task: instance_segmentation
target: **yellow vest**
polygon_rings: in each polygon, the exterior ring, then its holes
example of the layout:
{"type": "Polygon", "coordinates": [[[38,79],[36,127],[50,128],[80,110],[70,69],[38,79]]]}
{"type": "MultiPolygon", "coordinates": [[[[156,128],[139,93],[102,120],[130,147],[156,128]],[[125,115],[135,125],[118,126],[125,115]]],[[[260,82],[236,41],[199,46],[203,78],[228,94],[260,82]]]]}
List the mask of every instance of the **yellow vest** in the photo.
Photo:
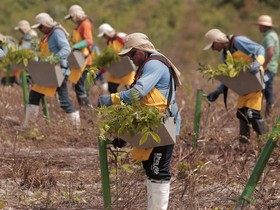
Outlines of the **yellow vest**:
{"type": "MultiPolygon", "coordinates": [[[[262,90],[255,92],[247,94],[248,95],[239,96],[237,104],[237,108],[239,109],[245,107],[247,107],[256,110],[261,110],[262,98],[262,90]]],[[[252,62],[253,60],[251,57],[240,51],[237,51],[232,54],[233,58],[243,58],[244,62],[248,61],[252,62]]],[[[263,69],[261,66],[261,70],[263,71],[263,69]]]]}

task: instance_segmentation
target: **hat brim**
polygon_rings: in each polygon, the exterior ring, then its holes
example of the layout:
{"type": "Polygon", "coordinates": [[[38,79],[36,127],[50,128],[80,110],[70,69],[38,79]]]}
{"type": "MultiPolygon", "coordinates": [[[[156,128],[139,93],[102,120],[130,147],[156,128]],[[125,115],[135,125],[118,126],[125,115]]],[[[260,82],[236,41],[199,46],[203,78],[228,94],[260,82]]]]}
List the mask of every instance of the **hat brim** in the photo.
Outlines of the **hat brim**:
{"type": "Polygon", "coordinates": [[[121,50],[118,54],[120,56],[126,56],[133,48],[132,47],[130,48],[121,50]]]}
{"type": "Polygon", "coordinates": [[[39,23],[34,25],[30,28],[37,28],[42,24],[39,23]]]}
{"type": "Polygon", "coordinates": [[[104,33],[100,33],[96,36],[99,37],[103,37],[104,35],[104,33]]]}
{"type": "Polygon", "coordinates": [[[258,22],[257,22],[254,24],[268,27],[278,27],[278,26],[273,24],[269,24],[258,22]]]}
{"type": "Polygon", "coordinates": [[[207,45],[203,48],[203,50],[207,50],[210,49],[213,44],[214,43],[211,43],[207,45]]]}
{"type": "Polygon", "coordinates": [[[69,14],[64,17],[65,20],[69,20],[71,17],[71,15],[69,14]]]}

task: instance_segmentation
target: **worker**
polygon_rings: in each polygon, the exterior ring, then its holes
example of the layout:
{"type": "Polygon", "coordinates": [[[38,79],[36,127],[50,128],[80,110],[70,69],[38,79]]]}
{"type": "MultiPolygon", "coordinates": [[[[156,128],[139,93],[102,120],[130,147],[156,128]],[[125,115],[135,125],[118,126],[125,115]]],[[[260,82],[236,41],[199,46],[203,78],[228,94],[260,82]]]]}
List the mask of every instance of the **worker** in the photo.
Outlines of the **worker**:
{"type": "MultiPolygon", "coordinates": [[[[126,34],[122,32],[116,32],[116,31],[112,26],[107,23],[103,23],[103,24],[99,26],[99,32],[98,37],[102,37],[106,39],[106,45],[115,49],[116,53],[120,52],[124,45],[124,39],[126,36],[126,34]]],[[[116,93],[118,89],[119,85],[125,85],[127,88],[133,81],[133,77],[134,79],[135,72],[131,66],[131,71],[127,74],[121,77],[115,76],[110,73],[107,79],[108,83],[108,89],[109,93],[116,93]]],[[[118,72],[118,69],[114,70],[118,72]]]]}
{"type": "MultiPolygon", "coordinates": [[[[77,83],[75,78],[71,78],[76,74],[71,74],[69,80],[75,83],[74,87],[79,105],[84,106],[92,106],[85,88],[85,84],[87,76],[88,70],[92,64],[92,54],[91,54],[93,43],[93,35],[92,22],[85,13],[81,6],[77,5],[72,5],[69,9],[68,14],[63,18],[67,20],[72,20],[72,22],[76,24],[76,28],[73,32],[72,36],[72,40],[74,44],[72,47],[72,50],[80,50],[86,58],[86,64],[84,68],[77,70],[81,73],[76,76],[79,77],[77,83]]],[[[73,71],[75,70],[70,70],[73,71]]]]}
{"type": "Polygon", "coordinates": [[[70,70],[68,66],[67,58],[70,54],[71,50],[67,37],[69,35],[63,27],[59,24],[55,22],[49,14],[45,13],[39,13],[35,18],[36,24],[31,27],[33,28],[37,28],[43,35],[40,45],[40,51],[45,55],[50,55],[52,53],[60,59],[60,63],[61,69],[64,73],[64,78],[62,83],[59,87],[49,88],[41,87],[36,84],[33,85],[31,90],[29,94],[29,102],[27,106],[26,105],[25,116],[23,126],[27,127],[31,117],[38,117],[39,107],[40,101],[45,94],[52,95],[54,96],[57,91],[60,106],[64,111],[67,115],[70,122],[76,128],[80,128],[80,115],[78,110],[76,110],[69,96],[67,84],[67,80],[70,73],[70,70]]]}
{"type": "MultiPolygon", "coordinates": [[[[222,58],[223,62],[225,62],[228,50],[232,54],[233,58],[243,58],[244,61],[248,61],[252,62],[250,73],[254,74],[264,70],[262,66],[264,62],[264,48],[260,45],[245,37],[240,35],[232,36],[228,36],[224,33],[218,29],[210,29],[205,35],[205,39],[206,45],[203,50],[211,49],[215,51],[222,52],[222,58]]],[[[258,90],[260,91],[250,93],[242,96],[239,96],[237,104],[237,113],[236,115],[239,120],[240,130],[239,142],[243,144],[249,143],[250,135],[250,124],[258,135],[262,135],[266,133],[265,124],[264,120],[261,115],[262,90],[258,90]]],[[[216,100],[222,92],[226,95],[227,88],[225,85],[221,84],[216,90],[207,95],[208,100],[212,102],[216,100]]]]}
{"type": "Polygon", "coordinates": [[[265,113],[265,117],[268,117],[274,104],[274,97],[273,90],[274,78],[277,73],[278,69],[279,49],[279,38],[277,33],[274,28],[274,26],[272,22],[272,18],[268,15],[261,15],[258,19],[256,23],[259,27],[259,31],[263,34],[263,37],[262,44],[265,50],[265,61],[263,65],[264,71],[265,69],[265,88],[263,92],[266,102],[265,113]]]}
{"type": "Polygon", "coordinates": [[[18,22],[17,26],[14,27],[14,30],[18,31],[23,35],[20,39],[18,45],[19,45],[19,49],[23,49],[30,48],[34,50],[36,50],[37,41],[38,37],[38,35],[36,31],[30,27],[30,23],[26,20],[22,20],[18,22]]]}
{"type": "MultiPolygon", "coordinates": [[[[130,93],[133,91],[137,92],[139,96],[141,104],[145,106],[153,106],[163,112],[166,110],[169,96],[170,96],[171,111],[171,115],[176,118],[176,134],[179,135],[180,127],[180,114],[175,99],[175,94],[176,86],[182,85],[181,84],[179,79],[180,73],[177,69],[167,57],[157,51],[146,35],[142,33],[132,33],[125,38],[123,49],[119,53],[120,56],[128,56],[138,68],[132,85],[128,90],[110,94],[111,95],[101,95],[98,99],[98,106],[109,106],[123,103],[131,104],[130,93]]],[[[143,166],[146,172],[147,180],[147,190],[148,210],[161,209],[166,210],[168,207],[171,174],[170,173],[170,163],[174,147],[174,144],[170,145],[162,146],[146,149],[141,149],[133,148],[132,155],[136,160],[142,160],[143,166]]],[[[113,140],[113,144],[119,147],[123,147],[126,143],[121,139],[117,138],[113,140]]]]}

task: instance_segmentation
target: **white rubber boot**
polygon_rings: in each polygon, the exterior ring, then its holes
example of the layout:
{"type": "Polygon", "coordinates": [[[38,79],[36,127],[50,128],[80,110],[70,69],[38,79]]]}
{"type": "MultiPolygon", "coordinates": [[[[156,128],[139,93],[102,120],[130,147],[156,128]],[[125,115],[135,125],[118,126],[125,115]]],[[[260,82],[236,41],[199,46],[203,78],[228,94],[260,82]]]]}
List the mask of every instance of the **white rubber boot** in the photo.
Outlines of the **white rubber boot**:
{"type": "Polygon", "coordinates": [[[148,178],[147,183],[147,195],[148,203],[147,210],[167,210],[168,206],[169,196],[170,186],[170,182],[168,181],[166,181],[150,180],[148,178]]]}
{"type": "Polygon", "coordinates": [[[29,126],[29,122],[31,119],[35,121],[35,120],[38,116],[39,112],[39,107],[38,105],[28,104],[26,105],[25,114],[25,118],[23,123],[23,127],[25,127],[25,128],[29,126]]]}
{"type": "Polygon", "coordinates": [[[75,126],[75,128],[79,129],[80,127],[80,116],[79,111],[74,111],[76,112],[70,113],[67,114],[70,121],[71,125],[75,126]]]}

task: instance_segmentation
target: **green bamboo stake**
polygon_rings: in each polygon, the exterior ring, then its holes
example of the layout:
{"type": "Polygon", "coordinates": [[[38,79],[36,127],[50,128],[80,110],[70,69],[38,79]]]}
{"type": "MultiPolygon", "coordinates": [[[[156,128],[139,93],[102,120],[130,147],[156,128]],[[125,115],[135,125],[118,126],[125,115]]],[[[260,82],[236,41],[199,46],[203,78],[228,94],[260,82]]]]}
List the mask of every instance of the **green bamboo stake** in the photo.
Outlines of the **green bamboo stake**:
{"type": "Polygon", "coordinates": [[[42,98],[42,102],[44,117],[48,120],[50,120],[50,117],[47,105],[47,101],[45,96],[43,96],[42,98]]]}
{"type": "Polygon", "coordinates": [[[276,147],[278,139],[280,138],[280,117],[277,118],[276,124],[272,130],[266,143],[255,166],[249,179],[241,195],[235,208],[235,210],[243,209],[245,207],[250,203],[250,199],[255,189],[260,177],[261,176],[268,161],[271,155],[274,148],[276,147]]]}
{"type": "Polygon", "coordinates": [[[110,183],[109,173],[107,156],[106,144],[107,144],[106,140],[105,140],[100,137],[98,137],[99,149],[99,154],[100,164],[102,183],[102,189],[104,202],[105,208],[107,210],[111,210],[111,200],[110,183]]]}
{"type": "Polygon", "coordinates": [[[199,127],[201,114],[201,110],[202,98],[204,94],[203,90],[199,90],[201,89],[197,90],[196,103],[195,115],[194,120],[194,126],[193,131],[194,129],[194,134],[192,138],[192,148],[195,149],[197,148],[197,140],[199,136],[199,127]]]}
{"type": "Polygon", "coordinates": [[[22,81],[23,95],[24,107],[25,105],[25,108],[28,103],[28,92],[27,77],[27,72],[24,70],[22,73],[21,78],[22,76],[22,81]]]}

